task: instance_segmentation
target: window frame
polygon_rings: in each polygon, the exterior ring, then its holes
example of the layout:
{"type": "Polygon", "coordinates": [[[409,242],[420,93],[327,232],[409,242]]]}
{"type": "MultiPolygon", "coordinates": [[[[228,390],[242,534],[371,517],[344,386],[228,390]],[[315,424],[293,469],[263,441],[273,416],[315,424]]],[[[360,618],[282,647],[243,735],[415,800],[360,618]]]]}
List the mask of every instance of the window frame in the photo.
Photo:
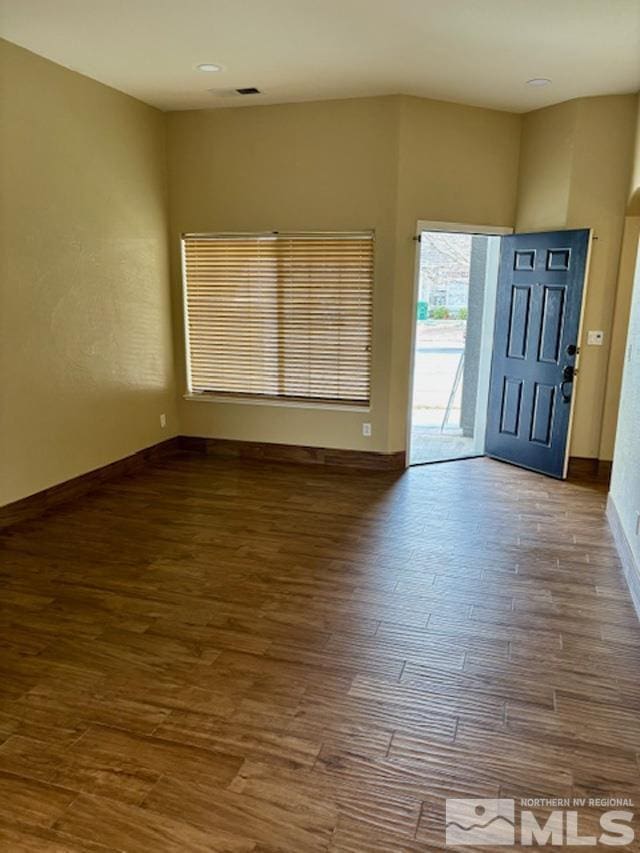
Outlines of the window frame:
{"type": "Polygon", "coordinates": [[[180,233],[180,259],[182,294],[184,345],[186,376],[186,392],[182,395],[185,400],[191,401],[248,405],[289,407],[358,412],[371,412],[373,385],[373,348],[374,306],[376,271],[376,233],[374,228],[363,228],[338,231],[303,230],[289,231],[230,231],[186,232],[180,233]],[[368,400],[360,402],[350,400],[330,399],[235,392],[227,392],[213,389],[200,391],[193,389],[191,360],[191,346],[189,326],[188,297],[186,266],[186,242],[188,238],[234,238],[305,237],[349,238],[355,235],[366,236],[371,240],[372,252],[372,270],[370,292],[369,320],[370,340],[368,353],[369,371],[368,400]]]}

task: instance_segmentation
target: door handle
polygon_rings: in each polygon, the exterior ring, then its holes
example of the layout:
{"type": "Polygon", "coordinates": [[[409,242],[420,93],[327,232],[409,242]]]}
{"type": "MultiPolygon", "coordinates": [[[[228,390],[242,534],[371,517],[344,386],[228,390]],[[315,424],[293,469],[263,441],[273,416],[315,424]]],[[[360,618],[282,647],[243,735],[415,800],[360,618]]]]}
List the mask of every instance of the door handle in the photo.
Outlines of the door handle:
{"type": "Polygon", "coordinates": [[[564,365],[562,372],[562,380],[560,384],[560,392],[564,403],[570,402],[571,394],[566,392],[565,386],[570,386],[573,384],[574,378],[577,372],[573,365],[564,365]]]}

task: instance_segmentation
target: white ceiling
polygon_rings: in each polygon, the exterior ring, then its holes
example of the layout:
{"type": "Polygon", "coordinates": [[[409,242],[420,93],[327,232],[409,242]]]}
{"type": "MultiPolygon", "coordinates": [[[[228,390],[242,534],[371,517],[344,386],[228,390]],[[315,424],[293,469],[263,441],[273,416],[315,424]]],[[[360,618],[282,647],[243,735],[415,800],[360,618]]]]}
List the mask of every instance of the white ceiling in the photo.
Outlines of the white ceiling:
{"type": "Polygon", "coordinates": [[[640,90],[640,0],[0,0],[0,35],[32,51],[165,110],[404,93],[515,111],[525,111],[580,96],[632,92],[640,90]],[[226,90],[255,85],[265,92],[262,96],[222,97],[209,93],[210,88],[226,90]],[[226,70],[208,75],[194,70],[196,63],[220,63],[226,70]],[[525,86],[525,81],[533,77],[552,77],[553,84],[540,90],[525,86]]]}

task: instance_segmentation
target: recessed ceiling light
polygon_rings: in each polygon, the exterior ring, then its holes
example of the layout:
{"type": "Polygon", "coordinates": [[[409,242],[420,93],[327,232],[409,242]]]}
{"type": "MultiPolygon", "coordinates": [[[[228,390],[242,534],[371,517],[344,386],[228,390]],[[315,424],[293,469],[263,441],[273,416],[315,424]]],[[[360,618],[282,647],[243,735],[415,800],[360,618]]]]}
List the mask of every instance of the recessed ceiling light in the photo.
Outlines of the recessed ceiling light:
{"type": "Polygon", "coordinates": [[[211,63],[204,63],[196,65],[196,69],[201,72],[217,72],[222,71],[222,67],[219,65],[211,63]]]}
{"type": "Polygon", "coordinates": [[[552,83],[551,79],[547,78],[533,78],[526,81],[526,85],[533,87],[543,87],[552,83]]]}

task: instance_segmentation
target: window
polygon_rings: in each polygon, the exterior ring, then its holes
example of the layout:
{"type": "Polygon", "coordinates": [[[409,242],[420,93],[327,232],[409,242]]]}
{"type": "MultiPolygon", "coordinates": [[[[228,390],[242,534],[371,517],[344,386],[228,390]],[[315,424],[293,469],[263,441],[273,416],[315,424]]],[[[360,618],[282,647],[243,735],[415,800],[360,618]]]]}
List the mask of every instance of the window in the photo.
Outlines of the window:
{"type": "Polygon", "coordinates": [[[370,394],[370,366],[373,260],[373,233],[359,233],[196,234],[183,236],[183,257],[190,392],[369,405],[370,394]]]}

